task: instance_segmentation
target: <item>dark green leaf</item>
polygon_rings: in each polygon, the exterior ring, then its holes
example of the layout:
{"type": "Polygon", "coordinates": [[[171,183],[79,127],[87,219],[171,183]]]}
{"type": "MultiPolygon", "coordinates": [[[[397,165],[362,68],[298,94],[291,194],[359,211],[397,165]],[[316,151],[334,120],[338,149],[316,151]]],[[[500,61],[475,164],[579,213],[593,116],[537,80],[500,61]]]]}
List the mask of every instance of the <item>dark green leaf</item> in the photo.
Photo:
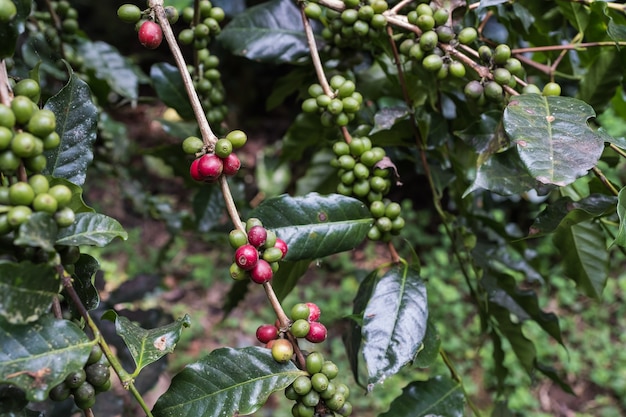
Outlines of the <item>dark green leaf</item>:
{"type": "MultiPolygon", "coordinates": [[[[72,274],[73,282],[73,286],[83,305],[88,311],[93,310],[97,308],[100,300],[98,292],[93,283],[95,277],[95,273],[100,269],[100,263],[93,257],[86,254],[81,254],[80,258],[74,265],[74,273],[72,274]]],[[[70,303],[70,307],[76,316],[79,314],[73,303],[70,303]]]]}
{"type": "Polygon", "coordinates": [[[48,316],[43,316],[37,322],[26,325],[11,325],[0,318],[0,344],[3,348],[0,352],[0,383],[10,383],[24,390],[29,401],[42,401],[47,398],[49,390],[63,381],[69,373],[82,368],[86,362],[93,344],[82,330],[72,322],[65,320],[58,320],[48,316]]]}
{"type": "Polygon", "coordinates": [[[264,404],[270,394],[286,387],[299,376],[306,374],[290,362],[282,364],[274,360],[269,349],[257,347],[248,347],[243,349],[223,348],[215,350],[202,360],[187,365],[185,369],[175,376],[167,392],[160,397],[153,410],[154,417],[228,417],[251,414],[264,404]]]}
{"type": "Polygon", "coordinates": [[[562,254],[565,273],[569,278],[573,279],[584,293],[590,297],[599,298],[606,282],[608,269],[609,253],[606,249],[605,236],[602,229],[591,220],[575,224],[570,227],[557,230],[554,236],[553,241],[562,254]]]}
{"type": "Polygon", "coordinates": [[[201,187],[196,193],[193,200],[193,208],[195,216],[195,221],[198,232],[205,233],[209,231],[219,224],[222,220],[220,214],[225,211],[225,206],[223,196],[218,187],[201,187]]]}
{"type": "Polygon", "coordinates": [[[135,370],[131,376],[136,377],[144,367],[155,362],[167,354],[173,352],[179,340],[183,328],[190,326],[190,319],[188,315],[170,324],[153,329],[147,330],[133,323],[125,317],[119,316],[112,309],[102,315],[102,318],[115,322],[116,333],[123,339],[131,354],[136,366],[135,370]]]}
{"type": "Polygon", "coordinates": [[[617,244],[619,246],[626,247],[626,192],[626,188],[622,188],[618,195],[617,212],[619,219],[619,225],[618,232],[614,240],[610,246],[617,244]]]}
{"type": "Polygon", "coordinates": [[[285,192],[291,180],[291,169],[288,163],[280,160],[275,149],[267,145],[263,150],[257,153],[256,158],[255,174],[256,184],[260,192],[268,198],[275,197],[285,192]]]}
{"type": "Polygon", "coordinates": [[[416,381],[411,383],[404,388],[402,395],[394,400],[391,405],[389,410],[380,417],[463,417],[464,413],[465,399],[461,385],[447,377],[437,376],[426,381],[416,381]]]}
{"type": "Polygon", "coordinates": [[[567,1],[560,1],[560,0],[556,2],[560,9],[563,14],[576,29],[580,32],[584,32],[587,28],[590,18],[589,14],[584,5],[571,2],[567,1]]]}
{"type": "Polygon", "coordinates": [[[68,83],[54,96],[48,100],[45,107],[56,114],[56,130],[61,137],[61,143],[58,148],[46,151],[47,161],[46,173],[50,174],[55,177],[64,178],[77,185],[81,185],[85,182],[86,171],[93,159],[93,153],[92,146],[96,139],[97,123],[97,109],[91,100],[89,88],[86,83],[72,73],[68,83]]]}
{"type": "Polygon", "coordinates": [[[61,229],[58,234],[56,244],[61,245],[78,246],[82,245],[97,246],[105,246],[117,237],[127,240],[128,235],[118,221],[105,215],[97,213],[77,213],[75,222],[71,226],[61,229]]]}
{"type": "Polygon", "coordinates": [[[28,404],[24,391],[23,391],[12,385],[4,384],[0,384],[0,416],[5,417],[15,417],[24,416],[25,411],[28,404]]]}
{"type": "Polygon", "coordinates": [[[0,263],[0,316],[10,323],[15,324],[29,323],[37,320],[50,309],[54,296],[60,291],[60,283],[53,268],[46,264],[33,264],[29,262],[19,263],[0,263]]]}
{"type": "Polygon", "coordinates": [[[423,341],[427,326],[428,311],[426,289],[424,283],[416,271],[403,264],[397,264],[377,280],[363,315],[363,327],[362,331],[363,341],[363,356],[367,367],[369,384],[377,383],[397,373],[401,368],[414,359],[423,341]]]}
{"type": "Polygon", "coordinates": [[[19,231],[14,243],[20,246],[27,246],[40,248],[46,252],[50,253],[55,251],[54,247],[58,228],[56,222],[49,213],[37,212],[31,215],[30,219],[19,227],[19,231]]]}
{"type": "Polygon", "coordinates": [[[419,368],[428,368],[438,357],[440,352],[441,340],[440,336],[435,325],[429,320],[427,323],[426,331],[422,343],[414,361],[413,365],[419,368]]]}
{"type": "Polygon", "coordinates": [[[235,55],[244,56],[251,60],[275,63],[295,63],[309,60],[309,50],[299,9],[291,0],[273,0],[250,8],[235,17],[222,31],[218,37],[218,41],[228,50],[235,55]]]}
{"type": "Polygon", "coordinates": [[[623,76],[623,64],[617,51],[611,48],[608,48],[600,50],[588,67],[588,69],[581,81],[577,95],[578,98],[593,106],[596,111],[600,112],[609,104],[611,99],[622,82],[623,76]]]}
{"type": "Polygon", "coordinates": [[[264,226],[272,230],[288,244],[289,250],[285,259],[292,261],[307,259],[313,259],[352,249],[363,241],[372,223],[372,219],[368,209],[363,203],[356,199],[339,195],[322,196],[316,193],[312,193],[302,197],[293,197],[286,195],[266,200],[251,212],[250,217],[259,217],[263,222],[264,226]]]}
{"type": "Polygon", "coordinates": [[[296,117],[283,138],[283,158],[292,161],[298,161],[302,163],[305,150],[322,145],[337,137],[337,129],[321,127],[320,118],[318,114],[300,113],[296,117]]]}
{"type": "Polygon", "coordinates": [[[245,280],[235,281],[227,295],[222,308],[224,312],[224,316],[228,316],[237,306],[245,297],[248,291],[249,284],[253,281],[246,279],[245,280]]]}
{"type": "Polygon", "coordinates": [[[374,126],[370,134],[374,134],[382,131],[386,131],[392,129],[395,125],[401,121],[409,119],[411,114],[409,110],[406,106],[400,106],[396,107],[390,107],[384,108],[380,110],[375,114],[374,119],[374,126]]]}
{"type": "Polygon", "coordinates": [[[280,262],[279,270],[273,275],[272,281],[272,285],[279,301],[282,301],[295,287],[298,281],[308,269],[311,262],[308,258],[294,262],[284,261],[280,262]]]}
{"type": "Polygon", "coordinates": [[[195,117],[179,71],[177,67],[167,63],[158,63],[151,66],[150,74],[153,84],[159,98],[168,106],[174,108],[183,119],[191,119],[195,117]]]}
{"type": "Polygon", "coordinates": [[[606,215],[613,212],[617,201],[615,197],[601,194],[594,194],[578,201],[574,201],[568,197],[564,197],[548,205],[544,211],[540,213],[529,230],[529,236],[536,237],[551,233],[560,228],[567,228],[575,224],[591,219],[606,215]]]}
{"type": "Polygon", "coordinates": [[[509,0],[480,0],[479,5],[480,8],[492,6],[504,3],[505,3],[509,0]]]}
{"type": "Polygon", "coordinates": [[[503,151],[509,147],[509,141],[504,132],[502,124],[502,112],[487,112],[480,115],[480,119],[476,120],[463,130],[455,132],[456,135],[480,154],[478,164],[479,166],[490,156],[495,153],[503,151]]]}
{"type": "Polygon", "coordinates": [[[335,156],[331,149],[322,149],[314,154],[304,175],[296,180],[296,188],[295,195],[303,195],[316,191],[322,194],[328,194],[334,192],[338,183],[337,170],[330,165],[330,162],[335,156]]]}
{"type": "Polygon", "coordinates": [[[595,166],[604,148],[604,137],[590,127],[586,121],[596,116],[592,107],[581,101],[570,97],[550,96],[546,97],[538,94],[524,94],[516,97],[510,101],[504,112],[504,127],[512,142],[516,144],[521,159],[532,176],[542,183],[563,186],[575,181],[578,177],[586,175],[588,170],[595,166]]]}
{"type": "Polygon", "coordinates": [[[78,52],[83,57],[85,68],[94,72],[96,78],[105,80],[112,90],[123,97],[135,100],[138,98],[139,80],[136,69],[131,60],[121,55],[115,47],[107,43],[99,41],[94,42],[87,41],[79,43],[78,52]]]}

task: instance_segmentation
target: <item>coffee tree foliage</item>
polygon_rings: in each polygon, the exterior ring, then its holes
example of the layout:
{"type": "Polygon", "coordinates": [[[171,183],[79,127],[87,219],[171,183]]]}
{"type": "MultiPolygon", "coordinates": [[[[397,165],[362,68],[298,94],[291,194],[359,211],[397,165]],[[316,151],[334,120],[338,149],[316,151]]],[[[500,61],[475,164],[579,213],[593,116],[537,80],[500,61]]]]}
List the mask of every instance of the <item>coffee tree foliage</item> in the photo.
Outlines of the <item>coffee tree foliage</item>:
{"type": "Polygon", "coordinates": [[[383,416],[483,415],[467,393],[468,376],[457,373],[437,332],[447,324],[429,318],[429,311],[448,307],[429,304],[429,282],[422,280],[419,247],[401,232],[406,221],[398,199],[410,197],[431,209],[450,245],[449,262],[463,275],[471,303],[480,319],[485,348],[492,352],[495,382],[493,415],[511,415],[506,405],[510,356],[531,376],[549,378],[571,393],[558,364],[539,361],[534,341],[523,332],[524,322],[533,322],[558,345],[564,345],[558,317],[540,303],[538,295],[549,291],[551,274],[562,273],[574,282],[580,295],[599,300],[613,269],[622,263],[626,241],[623,165],[626,142],[609,134],[598,115],[611,114],[614,121],[626,117],[624,86],[626,23],[623,3],[583,0],[476,1],[272,0],[250,5],[243,1],[151,1],[124,5],[117,11],[128,32],[138,31],[138,41],[159,59],[145,75],[116,45],[89,38],[73,1],[0,0],[0,171],[0,410],[7,416],[47,416],[55,407],[39,407],[48,398],[60,401],[67,415],[74,406],[89,414],[113,379],[131,394],[147,416],[227,416],[251,414],[263,406],[270,394],[283,390],[295,416],[351,414],[349,399],[366,391],[385,389],[382,382],[406,368],[427,368],[440,356],[450,372],[409,383],[383,416]],[[149,329],[109,308],[102,310],[94,280],[100,262],[83,251],[90,246],[101,247],[127,235],[118,221],[89,207],[82,199],[87,170],[93,160],[98,138],[112,145],[99,148],[123,162],[124,150],[114,146],[124,127],[110,118],[110,109],[136,102],[143,83],[150,83],[159,99],[181,116],[161,123],[179,143],[154,152],[185,181],[194,215],[176,213],[155,203],[153,208],[176,234],[189,229],[201,233],[224,229],[224,212],[234,259],[229,274],[236,280],[226,302],[230,309],[250,291],[264,291],[278,321],[259,329],[256,337],[266,346],[222,347],[183,368],[151,409],[141,397],[162,370],[156,361],[173,351],[184,329],[193,325],[188,316],[149,329]],[[229,72],[220,72],[220,58],[231,57],[277,74],[266,107],[297,107],[285,133],[274,146],[280,151],[276,173],[257,170],[257,187],[269,196],[253,208],[241,195],[240,155],[248,137],[229,117],[229,86],[237,83],[229,72]],[[339,369],[310,346],[327,338],[323,314],[303,302],[286,312],[281,303],[314,261],[364,245],[380,245],[376,265],[360,284],[343,338],[351,369],[339,369]],[[111,335],[100,330],[109,321],[128,349],[111,349],[111,335]],[[551,244],[559,254],[545,259],[537,247],[551,244]],[[350,370],[358,386],[345,386],[350,370]],[[295,168],[284,181],[285,166],[295,168]]]}

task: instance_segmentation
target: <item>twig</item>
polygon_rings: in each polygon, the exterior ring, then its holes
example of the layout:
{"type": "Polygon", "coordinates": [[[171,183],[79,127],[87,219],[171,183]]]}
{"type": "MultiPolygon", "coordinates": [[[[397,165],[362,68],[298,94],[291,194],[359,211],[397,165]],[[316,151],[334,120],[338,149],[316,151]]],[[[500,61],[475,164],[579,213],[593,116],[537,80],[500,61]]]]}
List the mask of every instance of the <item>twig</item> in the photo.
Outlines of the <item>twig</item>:
{"type": "Polygon", "coordinates": [[[608,189],[616,196],[620,193],[619,192],[608,179],[599,168],[593,166],[592,170],[593,172],[608,189]]]}
{"type": "Polygon", "coordinates": [[[226,178],[223,174],[219,179],[219,181],[228,214],[236,228],[244,232],[245,232],[245,227],[241,220],[239,214],[226,178]]]}
{"type": "Polygon", "coordinates": [[[324,71],[317,47],[313,30],[307,17],[304,12],[304,6],[302,5],[300,9],[306,37],[312,61],[316,74],[325,94],[333,98],[334,93],[330,86],[326,77],[324,71]]]}
{"type": "Polygon", "coordinates": [[[3,58],[0,62],[0,103],[5,105],[10,106],[11,98],[11,89],[7,72],[5,60],[3,58]]]}

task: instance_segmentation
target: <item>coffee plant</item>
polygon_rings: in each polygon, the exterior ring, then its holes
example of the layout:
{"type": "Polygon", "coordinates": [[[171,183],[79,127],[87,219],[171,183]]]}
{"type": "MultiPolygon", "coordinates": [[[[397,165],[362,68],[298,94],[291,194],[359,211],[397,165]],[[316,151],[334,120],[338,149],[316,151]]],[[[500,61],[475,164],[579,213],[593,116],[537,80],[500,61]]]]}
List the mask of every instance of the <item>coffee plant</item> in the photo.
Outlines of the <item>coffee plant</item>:
{"type": "MultiPolygon", "coordinates": [[[[552,275],[563,274],[575,284],[580,296],[601,300],[603,289],[626,255],[625,141],[622,130],[607,131],[605,113],[622,122],[625,118],[626,8],[621,2],[582,0],[431,0],[274,0],[258,2],[205,0],[152,0],[115,5],[106,1],[94,6],[116,18],[144,56],[154,56],[148,78],[120,45],[91,39],[81,17],[86,5],[67,0],[0,0],[0,414],[10,416],[70,415],[76,409],[91,417],[99,404],[126,390],[147,416],[231,416],[253,414],[275,393],[291,404],[293,417],[360,415],[353,403],[369,391],[385,390],[384,381],[407,369],[427,370],[440,359],[448,372],[410,381],[382,416],[509,416],[510,368],[518,365],[533,378],[547,378],[572,395],[571,382],[560,363],[548,363],[537,354],[536,343],[523,329],[532,322],[553,341],[554,349],[566,346],[557,315],[539,299],[550,291],[552,275]],[[150,329],[100,298],[102,288],[94,284],[100,264],[90,250],[129,236],[120,223],[86,204],[88,169],[95,158],[125,153],[114,142],[124,125],[113,120],[111,111],[138,103],[141,84],[150,83],[158,99],[177,114],[161,123],[178,143],[162,147],[159,156],[183,180],[196,215],[161,214],[173,232],[222,232],[232,264],[219,279],[234,280],[225,308],[233,308],[250,292],[263,292],[275,321],[257,327],[258,346],[220,347],[181,369],[153,405],[143,395],[156,382],[160,360],[173,351],[186,328],[195,325],[188,315],[150,329]],[[438,331],[448,324],[433,319],[429,311],[446,312],[448,305],[429,303],[429,280],[447,281],[446,275],[423,279],[421,249],[405,226],[414,217],[401,202],[408,198],[433,212],[443,240],[450,242],[449,262],[463,276],[471,305],[480,320],[481,348],[492,352],[492,404],[479,406],[471,394],[471,376],[460,373],[438,331]],[[228,87],[237,85],[237,72],[222,71],[229,60],[275,74],[266,106],[289,108],[289,128],[270,151],[293,171],[287,182],[264,180],[246,167],[248,148],[256,139],[237,123],[228,87]],[[321,259],[368,245],[378,248],[341,328],[328,322],[315,300],[284,303],[308,270],[324,285],[324,274],[308,267],[321,259]],[[350,369],[339,368],[324,343],[342,337],[350,369]],[[260,192],[254,201],[239,190],[255,183],[260,192]],[[554,253],[543,256],[539,245],[553,246],[554,253]],[[117,335],[103,331],[110,321],[117,335]]],[[[95,171],[102,175],[123,175],[122,167],[95,171]]]]}

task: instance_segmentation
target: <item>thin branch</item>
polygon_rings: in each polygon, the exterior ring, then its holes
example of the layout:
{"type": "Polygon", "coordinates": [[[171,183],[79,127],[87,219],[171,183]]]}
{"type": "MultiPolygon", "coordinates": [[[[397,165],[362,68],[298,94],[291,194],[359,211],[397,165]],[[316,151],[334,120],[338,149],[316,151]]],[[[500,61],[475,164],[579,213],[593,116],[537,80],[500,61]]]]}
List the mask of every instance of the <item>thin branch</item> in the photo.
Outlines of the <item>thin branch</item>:
{"type": "Polygon", "coordinates": [[[619,190],[616,189],[610,181],[599,168],[593,166],[592,170],[593,172],[608,189],[616,196],[619,194],[619,190]]]}
{"type": "Polygon", "coordinates": [[[312,61],[316,74],[325,94],[332,97],[334,93],[329,84],[324,72],[323,65],[320,58],[313,30],[307,17],[304,12],[304,5],[300,9],[306,37],[312,61]]]}
{"type": "Polygon", "coordinates": [[[610,144],[609,147],[621,156],[621,157],[626,158],[626,151],[625,151],[613,144],[610,144]]]}
{"type": "Polygon", "coordinates": [[[3,58],[0,62],[0,103],[5,105],[10,106],[12,94],[5,62],[3,58]]]}
{"type": "Polygon", "coordinates": [[[588,42],[572,44],[554,45],[539,46],[533,47],[517,48],[511,50],[512,54],[520,54],[532,52],[560,51],[563,50],[581,50],[590,47],[621,46],[626,46],[626,41],[612,42],[614,41],[600,41],[596,42],[588,42]]]}
{"type": "Polygon", "coordinates": [[[226,206],[227,211],[231,220],[236,228],[244,232],[245,232],[245,227],[241,220],[239,214],[230,189],[228,184],[226,176],[222,175],[218,180],[221,188],[226,206]]]}

